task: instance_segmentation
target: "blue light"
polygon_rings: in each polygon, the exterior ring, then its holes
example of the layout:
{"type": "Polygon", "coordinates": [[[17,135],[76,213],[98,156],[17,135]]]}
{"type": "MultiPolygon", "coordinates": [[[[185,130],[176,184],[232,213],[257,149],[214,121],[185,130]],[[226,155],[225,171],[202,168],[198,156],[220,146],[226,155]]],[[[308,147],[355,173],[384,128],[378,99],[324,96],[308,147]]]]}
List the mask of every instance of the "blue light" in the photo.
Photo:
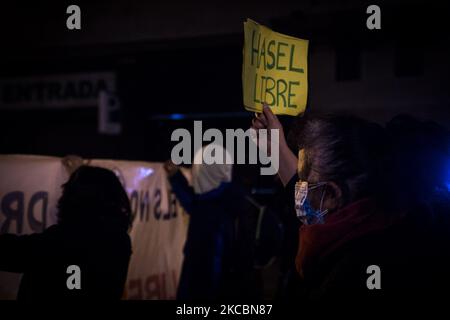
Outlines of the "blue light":
{"type": "Polygon", "coordinates": [[[446,179],[445,184],[447,188],[448,192],[450,192],[450,161],[447,162],[446,179]]]}
{"type": "Polygon", "coordinates": [[[173,113],[175,114],[171,114],[170,117],[171,120],[180,120],[185,119],[185,115],[177,113],[173,113]]]}

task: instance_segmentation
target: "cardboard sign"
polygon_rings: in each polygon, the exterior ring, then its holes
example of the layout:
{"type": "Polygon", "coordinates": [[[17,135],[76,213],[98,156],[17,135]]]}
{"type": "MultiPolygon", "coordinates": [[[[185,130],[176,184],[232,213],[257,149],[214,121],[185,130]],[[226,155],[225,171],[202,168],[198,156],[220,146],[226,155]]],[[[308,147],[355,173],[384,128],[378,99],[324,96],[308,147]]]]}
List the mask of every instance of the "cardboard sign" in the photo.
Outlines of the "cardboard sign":
{"type": "Polygon", "coordinates": [[[247,19],[244,23],[245,40],[243,54],[243,95],[245,108],[250,111],[257,112],[262,112],[263,103],[267,103],[275,114],[281,114],[294,116],[304,112],[306,106],[308,89],[307,76],[307,64],[308,40],[300,39],[278,33],[251,20],[247,19]]]}

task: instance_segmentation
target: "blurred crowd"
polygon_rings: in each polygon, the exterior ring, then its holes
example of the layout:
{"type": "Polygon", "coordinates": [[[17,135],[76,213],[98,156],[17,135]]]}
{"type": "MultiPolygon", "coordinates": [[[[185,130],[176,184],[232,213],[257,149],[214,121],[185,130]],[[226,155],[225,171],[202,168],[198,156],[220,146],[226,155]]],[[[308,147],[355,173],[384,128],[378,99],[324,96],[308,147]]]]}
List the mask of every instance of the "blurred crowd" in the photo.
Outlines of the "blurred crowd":
{"type": "MultiPolygon", "coordinates": [[[[383,126],[354,116],[341,114],[321,115],[308,114],[299,116],[291,128],[284,128],[268,106],[252,120],[252,129],[279,129],[279,172],[273,184],[276,191],[270,198],[252,193],[252,181],[246,172],[231,164],[192,164],[192,181],[188,182],[178,166],[169,161],[164,166],[174,193],[189,216],[189,226],[184,252],[184,259],[176,299],[187,301],[214,301],[230,299],[266,299],[316,301],[348,299],[394,299],[398,297],[419,297],[436,295],[450,285],[449,264],[450,224],[450,143],[448,130],[433,122],[427,122],[405,115],[397,116],[383,126]],[[378,278],[370,278],[374,267],[379,273],[378,278]]],[[[119,299],[122,295],[132,248],[128,233],[131,211],[127,195],[114,173],[106,169],[80,166],[63,187],[63,194],[59,202],[59,223],[38,234],[20,236],[9,234],[0,235],[0,270],[24,273],[18,298],[108,298],[119,299]],[[78,264],[85,272],[82,291],[67,291],[65,267],[69,264],[78,264]]]]}

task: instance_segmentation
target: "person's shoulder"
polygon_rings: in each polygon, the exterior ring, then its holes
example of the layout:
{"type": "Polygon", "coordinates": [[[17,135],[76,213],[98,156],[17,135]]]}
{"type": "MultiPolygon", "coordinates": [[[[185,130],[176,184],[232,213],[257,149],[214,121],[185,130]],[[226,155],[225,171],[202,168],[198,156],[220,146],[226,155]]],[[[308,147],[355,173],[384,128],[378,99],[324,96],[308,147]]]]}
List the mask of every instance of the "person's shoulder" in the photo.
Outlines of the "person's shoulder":
{"type": "Polygon", "coordinates": [[[366,272],[366,268],[373,264],[384,265],[393,263],[397,260],[402,260],[402,256],[408,254],[407,251],[406,241],[399,241],[403,235],[398,233],[397,226],[374,232],[358,237],[347,242],[338,249],[328,256],[326,260],[330,261],[336,268],[336,273],[354,273],[355,270],[366,272]]]}
{"type": "Polygon", "coordinates": [[[64,233],[61,226],[57,224],[53,224],[45,229],[43,232],[34,234],[35,235],[40,238],[43,239],[50,240],[48,241],[53,241],[58,238],[62,236],[64,233]]]}

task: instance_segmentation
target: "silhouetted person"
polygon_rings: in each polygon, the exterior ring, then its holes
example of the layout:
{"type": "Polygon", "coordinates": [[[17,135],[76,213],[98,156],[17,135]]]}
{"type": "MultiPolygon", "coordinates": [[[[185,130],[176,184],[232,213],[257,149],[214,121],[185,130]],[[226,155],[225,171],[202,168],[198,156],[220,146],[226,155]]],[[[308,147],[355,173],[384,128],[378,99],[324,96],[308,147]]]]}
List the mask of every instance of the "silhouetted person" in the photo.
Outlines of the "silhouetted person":
{"type": "MultiPolygon", "coordinates": [[[[223,282],[225,273],[229,270],[231,256],[234,217],[240,204],[243,200],[243,195],[232,185],[232,164],[207,164],[203,162],[192,166],[192,188],[183,175],[174,164],[169,161],[165,165],[173,191],[190,217],[187,237],[184,249],[184,259],[177,294],[177,300],[217,300],[223,293],[223,282]]],[[[194,158],[201,160],[203,149],[199,149],[194,158]]],[[[217,145],[216,150],[222,150],[223,154],[228,154],[222,147],[217,145]]]]}
{"type": "Polygon", "coordinates": [[[124,289],[131,252],[131,244],[128,232],[130,224],[131,211],[128,197],[119,180],[112,171],[103,168],[82,166],[74,172],[63,186],[63,192],[58,204],[58,223],[48,228],[44,232],[27,235],[18,235],[8,234],[0,235],[0,270],[11,272],[23,273],[18,295],[18,299],[120,299],[124,289]],[[81,289],[69,289],[66,282],[71,274],[67,274],[67,268],[73,264],[81,269],[81,289]]]}

